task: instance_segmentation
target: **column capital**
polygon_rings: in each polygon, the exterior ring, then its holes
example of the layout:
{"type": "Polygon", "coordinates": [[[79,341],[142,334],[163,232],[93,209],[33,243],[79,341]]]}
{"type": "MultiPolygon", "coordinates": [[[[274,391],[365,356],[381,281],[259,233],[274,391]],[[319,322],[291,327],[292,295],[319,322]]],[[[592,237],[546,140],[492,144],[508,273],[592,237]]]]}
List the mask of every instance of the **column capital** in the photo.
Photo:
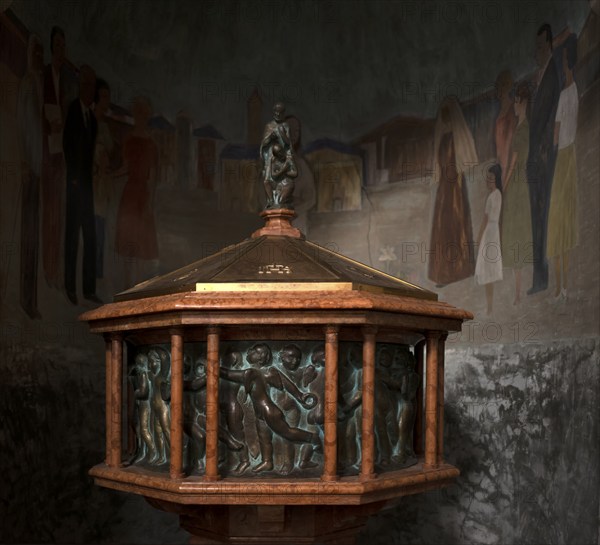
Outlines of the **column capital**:
{"type": "Polygon", "coordinates": [[[170,327],[168,331],[170,335],[183,335],[184,330],[183,326],[172,326],[174,327],[170,327]]]}
{"type": "Polygon", "coordinates": [[[425,335],[427,340],[431,339],[436,340],[440,339],[445,332],[447,336],[447,332],[440,331],[438,330],[427,330],[425,335]]]}
{"type": "Polygon", "coordinates": [[[375,335],[378,331],[378,327],[374,325],[366,325],[361,328],[362,330],[363,335],[375,335]]]}
{"type": "Polygon", "coordinates": [[[331,335],[335,334],[336,335],[339,333],[340,327],[339,325],[330,324],[325,326],[325,331],[326,335],[331,335]]]}
{"type": "Polygon", "coordinates": [[[207,328],[207,334],[219,334],[221,330],[221,326],[217,325],[208,325],[207,328]]]}

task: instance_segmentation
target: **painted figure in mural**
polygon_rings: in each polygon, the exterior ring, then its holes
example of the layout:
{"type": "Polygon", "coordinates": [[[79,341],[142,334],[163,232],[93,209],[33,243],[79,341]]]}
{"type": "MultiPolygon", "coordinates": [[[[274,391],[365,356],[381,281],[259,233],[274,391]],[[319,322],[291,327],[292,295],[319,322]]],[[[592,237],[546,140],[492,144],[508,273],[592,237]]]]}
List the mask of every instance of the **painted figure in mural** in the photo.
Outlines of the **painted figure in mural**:
{"type": "MultiPolygon", "coordinates": [[[[228,381],[219,381],[219,399],[221,411],[225,416],[228,430],[232,437],[242,445],[238,452],[238,463],[233,470],[233,474],[242,475],[250,466],[249,452],[244,429],[244,413],[243,408],[238,398],[241,387],[242,388],[241,384],[228,381]]],[[[238,369],[242,368],[243,360],[241,352],[231,349],[227,349],[224,354],[221,361],[221,365],[229,369],[238,369]]]]}
{"type": "Polygon", "coordinates": [[[347,361],[339,367],[338,404],[338,439],[340,446],[340,464],[345,467],[357,467],[360,460],[360,445],[362,410],[362,373],[361,358],[356,347],[352,346],[347,350],[347,361]]]}
{"type": "Polygon", "coordinates": [[[134,396],[137,414],[136,425],[137,446],[136,453],[133,463],[137,463],[146,460],[150,463],[156,462],[158,455],[151,430],[151,420],[152,414],[151,407],[152,387],[149,375],[149,360],[147,354],[141,353],[135,357],[135,364],[131,371],[131,377],[134,382],[134,396]]]}
{"type": "Polygon", "coordinates": [[[188,189],[193,178],[192,173],[192,122],[189,116],[185,111],[181,110],[177,114],[175,122],[177,149],[177,186],[182,189],[188,189]]]}
{"type": "Polygon", "coordinates": [[[498,76],[496,82],[496,92],[500,107],[498,115],[495,122],[495,136],[496,158],[501,167],[503,173],[507,173],[509,166],[509,152],[517,122],[517,119],[514,111],[512,95],[513,85],[513,79],[510,70],[503,70],[498,76]]]}
{"type": "Polygon", "coordinates": [[[66,204],[64,276],[66,293],[71,303],[77,305],[76,286],[76,268],[80,231],[83,238],[83,293],[85,299],[98,303],[102,302],[96,295],[96,235],[94,218],[93,177],[94,154],[97,129],[96,119],[91,109],[95,95],[96,75],[91,67],[84,65],[80,67],[79,84],[80,88],[79,97],[70,104],[65,122],[63,134],[63,148],[66,165],[66,204]]]}
{"type": "MultiPolygon", "coordinates": [[[[305,367],[302,374],[302,387],[316,397],[316,405],[306,414],[306,420],[307,430],[313,433],[321,433],[324,422],[324,408],[325,376],[324,372],[325,362],[325,349],[322,344],[313,350],[311,357],[311,364],[305,367]]],[[[316,462],[312,461],[312,450],[310,445],[303,445],[301,451],[300,461],[298,465],[300,469],[306,469],[318,466],[316,462]]]]}
{"type": "Polygon", "coordinates": [[[274,157],[273,148],[276,144],[286,153],[291,149],[290,130],[285,118],[285,107],[280,101],[273,106],[273,120],[268,123],[265,127],[260,147],[261,167],[261,178],[267,197],[267,203],[266,208],[272,208],[279,207],[274,200],[274,192],[277,185],[277,181],[273,179],[273,170],[271,164],[274,157]]]}
{"type": "Polygon", "coordinates": [[[115,177],[127,173],[128,177],[121,196],[116,225],[116,252],[125,259],[125,281],[127,288],[141,280],[145,276],[153,276],[158,266],[158,246],[154,215],[154,199],[158,161],[158,149],[153,139],[148,124],[153,111],[150,101],[144,97],[138,97],[133,102],[132,111],[134,119],[134,128],[125,139],[123,147],[124,166],[116,172],[115,177]]]}
{"type": "Polygon", "coordinates": [[[577,245],[577,176],[575,142],[579,104],[578,89],[573,77],[573,70],[577,60],[577,37],[573,34],[567,38],[563,51],[563,67],[565,75],[564,87],[560,94],[555,121],[554,144],[558,147],[548,222],[547,256],[554,259],[556,279],[555,296],[566,297],[568,262],[568,252],[577,245]]]}
{"type": "Polygon", "coordinates": [[[478,285],[485,285],[486,289],[487,315],[491,315],[493,306],[493,283],[499,281],[503,278],[499,223],[502,206],[502,176],[500,164],[494,164],[487,171],[486,180],[488,195],[486,199],[484,215],[477,239],[478,249],[475,276],[478,285]]]}
{"type": "Polygon", "coordinates": [[[302,142],[301,133],[302,129],[300,120],[294,116],[287,116],[286,121],[288,124],[290,132],[290,139],[293,152],[293,156],[297,169],[298,175],[295,181],[294,197],[293,200],[295,212],[297,216],[294,222],[294,226],[298,228],[305,236],[308,236],[308,211],[312,209],[316,203],[316,188],[313,174],[307,162],[302,155],[302,142]]]}
{"type": "Polygon", "coordinates": [[[499,164],[494,164],[488,170],[485,179],[488,191],[488,195],[485,201],[485,209],[477,237],[477,262],[475,266],[475,279],[479,285],[485,285],[485,293],[487,305],[487,313],[491,315],[494,296],[494,283],[502,279],[502,249],[500,245],[500,214],[502,210],[502,171],[499,164]]]}
{"type": "Polygon", "coordinates": [[[430,246],[431,253],[428,270],[429,278],[440,287],[467,278],[473,274],[474,267],[471,216],[467,186],[466,172],[476,164],[478,160],[471,132],[467,126],[460,105],[455,97],[446,97],[441,103],[436,123],[434,138],[434,179],[437,183],[430,246]]]}
{"type": "Polygon", "coordinates": [[[169,367],[168,355],[164,349],[158,347],[149,350],[148,355],[150,366],[152,387],[151,392],[151,402],[154,438],[158,453],[157,459],[149,460],[150,463],[163,464],[167,462],[170,446],[170,412],[169,407],[163,396],[165,390],[165,386],[169,381],[169,367]]]}
{"type": "Polygon", "coordinates": [[[20,305],[31,319],[41,318],[37,302],[37,276],[39,245],[40,194],[40,181],[42,169],[43,137],[43,48],[39,37],[32,33],[29,37],[27,57],[27,71],[20,83],[17,110],[20,142],[22,191],[21,196],[21,244],[20,267],[20,305]]]}
{"type": "MultiPolygon", "coordinates": [[[[279,357],[280,361],[283,366],[285,374],[291,379],[294,384],[300,384],[304,370],[300,368],[302,357],[301,349],[295,345],[291,344],[286,346],[279,352],[279,357]]],[[[297,428],[300,422],[301,414],[300,408],[295,399],[286,389],[279,391],[275,391],[273,398],[278,407],[284,412],[286,420],[291,428],[297,428]]],[[[283,441],[282,450],[284,462],[279,472],[287,476],[293,469],[295,464],[295,446],[293,442],[287,441],[283,441]]]]}
{"type": "Polygon", "coordinates": [[[110,86],[102,79],[98,79],[96,83],[94,115],[96,119],[98,129],[94,157],[94,178],[93,178],[96,234],[96,277],[101,280],[104,276],[104,251],[106,238],[107,223],[106,219],[111,205],[113,181],[110,171],[110,160],[114,145],[108,124],[105,117],[110,107],[110,86]]]}
{"type": "Polygon", "coordinates": [[[312,433],[302,429],[290,427],[285,418],[284,414],[270,397],[270,389],[273,387],[279,390],[288,390],[304,408],[309,409],[315,405],[316,399],[312,394],[300,392],[293,382],[283,373],[272,366],[272,354],[269,346],[263,343],[253,345],[247,352],[246,358],[251,367],[247,369],[237,370],[228,369],[223,366],[220,370],[221,376],[225,379],[243,384],[246,391],[252,402],[257,420],[257,426],[262,462],[252,470],[257,472],[273,470],[273,444],[272,440],[273,432],[286,439],[295,442],[312,444],[313,450],[321,447],[318,433],[312,433]]]}
{"type": "Polygon", "coordinates": [[[517,124],[511,145],[508,171],[503,180],[502,202],[501,247],[503,266],[514,269],[515,289],[514,305],[519,304],[521,299],[521,286],[522,270],[524,266],[532,262],[531,213],[529,201],[529,192],[527,184],[527,162],[529,150],[529,124],[527,118],[527,110],[531,95],[529,84],[523,81],[517,86],[514,102],[514,109],[517,119],[517,124]]]}
{"type": "Polygon", "coordinates": [[[274,184],[274,188],[272,194],[273,207],[293,209],[293,194],[295,186],[294,178],[296,178],[298,174],[291,149],[285,150],[278,144],[275,144],[272,149],[273,156],[271,160],[270,168],[271,168],[270,178],[274,184]]]}
{"type": "Polygon", "coordinates": [[[395,395],[388,383],[392,380],[391,373],[391,369],[393,361],[393,356],[388,348],[382,348],[377,355],[377,370],[375,374],[375,425],[376,441],[378,456],[378,462],[384,465],[388,464],[391,460],[392,454],[392,447],[397,441],[397,411],[399,396],[395,395]]]}
{"type": "Polygon", "coordinates": [[[43,265],[46,281],[51,287],[60,288],[60,264],[62,248],[64,183],[65,170],[62,137],[65,115],[64,101],[67,94],[65,77],[66,44],[64,31],[55,25],[51,32],[50,44],[51,62],[44,70],[44,86],[43,90],[44,112],[44,120],[43,124],[44,134],[42,184],[42,227],[43,265]]]}
{"type": "Polygon", "coordinates": [[[529,155],[527,165],[527,179],[529,186],[529,192],[531,212],[533,251],[533,285],[528,291],[528,296],[547,289],[548,281],[548,271],[546,255],[548,216],[549,212],[552,182],[554,173],[556,153],[554,141],[554,127],[560,90],[557,70],[552,58],[552,31],[550,25],[544,24],[538,29],[535,45],[535,59],[540,69],[538,73],[536,89],[529,118],[530,128],[529,155]]]}

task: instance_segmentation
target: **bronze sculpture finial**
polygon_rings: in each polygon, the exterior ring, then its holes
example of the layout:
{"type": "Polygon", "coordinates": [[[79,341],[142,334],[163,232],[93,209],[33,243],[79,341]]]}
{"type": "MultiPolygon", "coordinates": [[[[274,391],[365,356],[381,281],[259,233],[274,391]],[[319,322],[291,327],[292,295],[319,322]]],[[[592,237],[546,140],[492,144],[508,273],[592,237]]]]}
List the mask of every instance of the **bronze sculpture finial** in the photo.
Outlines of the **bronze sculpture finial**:
{"type": "Polygon", "coordinates": [[[273,108],[273,119],[265,127],[260,149],[261,163],[262,167],[261,176],[267,197],[267,203],[264,209],[293,209],[293,203],[294,179],[298,174],[293,154],[293,147],[291,143],[289,126],[285,120],[285,105],[278,101],[273,108]]]}

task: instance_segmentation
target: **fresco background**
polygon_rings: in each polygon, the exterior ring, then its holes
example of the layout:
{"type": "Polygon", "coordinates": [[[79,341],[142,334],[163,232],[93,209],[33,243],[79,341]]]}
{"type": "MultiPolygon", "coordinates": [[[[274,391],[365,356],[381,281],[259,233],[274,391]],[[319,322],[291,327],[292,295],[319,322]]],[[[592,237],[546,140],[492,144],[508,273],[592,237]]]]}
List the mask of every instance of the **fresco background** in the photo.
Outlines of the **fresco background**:
{"type": "Polygon", "coordinates": [[[363,543],[494,544],[600,544],[600,229],[600,164],[597,148],[600,129],[600,9],[596,0],[405,2],[386,1],[258,2],[75,1],[5,0],[0,3],[0,317],[0,543],[186,543],[176,517],[153,510],[144,500],[93,486],[87,470],[103,459],[104,419],[103,340],[90,335],[76,317],[94,304],[82,298],[78,268],[79,305],[70,304],[62,285],[50,286],[45,277],[42,254],[54,250],[63,260],[62,248],[45,248],[40,230],[36,277],[38,319],[32,319],[20,304],[21,278],[23,172],[18,98],[26,70],[28,33],[38,34],[44,49],[44,64],[50,63],[50,31],[54,24],[64,29],[67,61],[75,82],[80,65],[89,64],[112,88],[107,122],[116,146],[110,156],[111,196],[107,207],[104,273],[95,290],[103,300],[149,274],[167,272],[247,237],[260,223],[261,194],[257,185],[257,158],[262,128],[276,99],[285,101],[288,113],[300,120],[300,224],[311,240],[439,293],[440,299],[472,311],[476,317],[447,342],[446,458],[462,470],[456,485],[445,490],[402,499],[396,507],[373,518],[363,534],[363,543]],[[575,146],[577,157],[577,244],[569,253],[567,297],[554,297],[555,279],[551,265],[548,289],[527,297],[533,267],[524,266],[522,302],[515,306],[513,271],[504,267],[504,279],[494,284],[493,312],[487,315],[485,289],[471,277],[440,287],[429,279],[430,239],[437,185],[433,172],[434,128],[439,105],[446,96],[456,95],[479,157],[466,177],[471,224],[476,237],[486,202],[485,173],[496,157],[494,126],[500,108],[496,78],[508,68],[515,83],[535,78],[534,48],[537,29],[544,23],[550,24],[559,48],[569,34],[577,35],[577,61],[574,71],[579,100],[575,146]],[[123,144],[133,127],[132,100],[139,96],[149,97],[152,107],[148,130],[157,147],[156,186],[152,209],[159,257],[151,262],[121,255],[114,249],[120,202],[128,175],[118,173],[123,164],[123,144]]]}

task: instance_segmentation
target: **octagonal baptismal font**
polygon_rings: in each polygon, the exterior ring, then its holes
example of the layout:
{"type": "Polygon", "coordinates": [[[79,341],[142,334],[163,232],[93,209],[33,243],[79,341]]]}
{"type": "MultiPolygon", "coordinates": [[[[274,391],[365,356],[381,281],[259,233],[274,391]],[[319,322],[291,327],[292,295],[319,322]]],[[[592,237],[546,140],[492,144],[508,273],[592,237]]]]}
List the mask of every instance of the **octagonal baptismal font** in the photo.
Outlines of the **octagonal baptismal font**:
{"type": "Polygon", "coordinates": [[[277,161],[293,160],[292,153],[283,153],[281,149],[268,150],[264,140],[261,149],[268,204],[262,215],[267,223],[247,240],[173,272],[142,283],[116,296],[115,301],[80,316],[106,340],[106,460],[89,471],[98,485],[144,496],[154,507],[179,514],[181,526],[191,534],[191,544],[352,543],[370,515],[391,504],[400,497],[450,485],[460,471],[443,460],[444,343],[449,331],[458,331],[471,314],[438,301],[435,294],[310,242],[290,223],[294,216],[289,188],[294,169],[287,168],[288,179],[277,178],[277,161]]]}

